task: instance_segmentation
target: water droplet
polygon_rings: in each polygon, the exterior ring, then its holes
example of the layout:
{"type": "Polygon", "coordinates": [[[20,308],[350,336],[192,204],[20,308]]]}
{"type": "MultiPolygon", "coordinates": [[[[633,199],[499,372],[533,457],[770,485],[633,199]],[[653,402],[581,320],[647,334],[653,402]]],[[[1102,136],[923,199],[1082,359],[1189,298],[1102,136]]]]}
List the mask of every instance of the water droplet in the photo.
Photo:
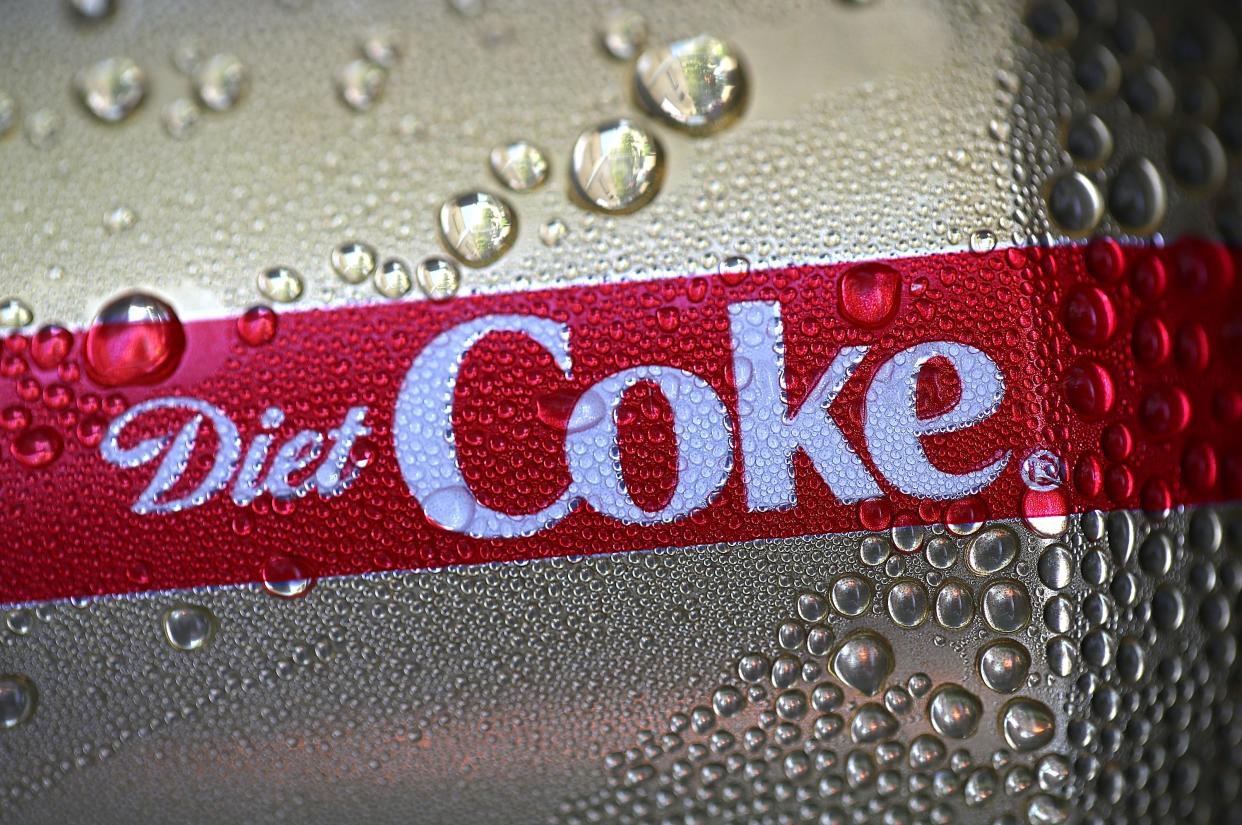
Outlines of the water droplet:
{"type": "Polygon", "coordinates": [[[529,191],[538,187],[546,181],[549,170],[549,164],[545,155],[537,146],[525,141],[517,141],[495,147],[490,154],[490,163],[493,173],[502,184],[512,191],[519,192],[529,191]]]}
{"type": "Polygon", "coordinates": [[[207,58],[196,67],[193,80],[197,96],[204,105],[215,111],[226,111],[234,107],[245,93],[248,82],[248,74],[244,65],[237,56],[226,53],[220,53],[207,58]]]}
{"type": "Polygon", "coordinates": [[[959,629],[966,626],[974,616],[975,608],[973,592],[967,584],[957,579],[948,579],[941,586],[936,595],[934,613],[937,623],[947,629],[959,629]]]}
{"type": "Polygon", "coordinates": [[[856,743],[870,743],[891,737],[897,730],[899,726],[898,720],[886,709],[880,704],[872,702],[862,704],[855,713],[851,723],[851,736],[856,743]]]}
{"type": "Polygon", "coordinates": [[[1029,624],[1031,614],[1031,601],[1026,589],[1020,582],[1012,580],[1002,580],[992,583],[983,594],[982,601],[984,619],[991,628],[1002,633],[1013,633],[1029,624]]]}
{"type": "Polygon", "coordinates": [[[171,646],[180,651],[191,651],[199,649],[208,644],[215,633],[217,622],[216,618],[206,607],[187,605],[171,608],[163,614],[162,626],[165,637],[171,646]]]}
{"type": "Polygon", "coordinates": [[[167,134],[174,139],[181,140],[189,137],[200,118],[200,111],[193,101],[187,98],[178,98],[169,103],[163,110],[161,117],[164,128],[167,134]]]}
{"type": "Polygon", "coordinates": [[[378,66],[388,69],[395,65],[400,59],[402,52],[396,33],[391,29],[384,27],[371,29],[364,37],[360,43],[360,50],[366,59],[378,66]]]}
{"type": "Polygon", "coordinates": [[[895,583],[889,589],[886,602],[890,619],[900,626],[910,628],[919,626],[926,620],[928,613],[928,596],[926,588],[919,582],[914,580],[903,580],[895,583]]]}
{"type": "Polygon", "coordinates": [[[847,616],[857,616],[864,612],[870,604],[872,596],[872,587],[866,578],[852,574],[848,574],[840,577],[833,583],[830,594],[833,607],[841,614],[847,616]]]}
{"type": "Polygon", "coordinates": [[[81,100],[88,110],[101,120],[108,122],[119,122],[133,112],[143,100],[146,90],[145,72],[132,60],[124,57],[104,59],[78,72],[75,76],[74,84],[81,100]]]}
{"type": "Polygon", "coordinates": [[[277,554],[268,558],[262,570],[262,585],[267,592],[280,598],[293,599],[305,596],[313,587],[315,580],[305,562],[293,556],[282,554],[277,554]]]}
{"type": "Polygon", "coordinates": [[[429,298],[433,300],[445,300],[454,296],[460,287],[461,278],[459,269],[453,262],[443,258],[431,257],[420,262],[416,269],[416,280],[422,292],[429,298]]]}
{"type": "Polygon", "coordinates": [[[837,295],[841,314],[845,319],[858,326],[870,329],[882,327],[892,321],[897,313],[901,299],[902,279],[899,272],[888,265],[867,263],[851,267],[843,274],[838,282],[837,295]]]}
{"type": "Polygon", "coordinates": [[[0,301],[0,326],[12,329],[23,327],[33,322],[34,318],[33,313],[29,306],[19,299],[15,298],[8,298],[0,301]]]}
{"type": "Polygon", "coordinates": [[[330,259],[333,270],[340,278],[348,283],[357,284],[372,276],[377,266],[377,253],[373,247],[365,243],[357,241],[347,241],[336,246],[331,252],[330,259]]]}
{"type": "Polygon", "coordinates": [[[1164,185],[1157,169],[1147,158],[1138,157],[1126,161],[1114,176],[1109,193],[1108,206],[1113,215],[1125,229],[1138,233],[1146,233],[1155,229],[1163,219],[1167,204],[1164,185]]]}
{"type": "Polygon", "coordinates": [[[893,670],[894,663],[893,654],[886,640],[877,634],[866,630],[857,632],[844,639],[832,657],[831,667],[834,673],[843,683],[869,696],[877,694],[893,670]]]}
{"type": "Polygon", "coordinates": [[[257,286],[260,293],[270,300],[283,303],[296,301],[302,295],[304,288],[303,281],[299,273],[289,267],[283,266],[276,266],[259,273],[256,280],[257,286]]]}
{"type": "Polygon", "coordinates": [[[0,138],[2,138],[8,133],[15,123],[17,119],[17,105],[15,100],[8,94],[0,89],[0,138]]]}
{"type": "Polygon", "coordinates": [[[563,221],[557,218],[553,218],[541,225],[539,229],[539,235],[540,239],[545,246],[552,247],[557,247],[568,234],[568,227],[563,221]]]}
{"type": "Polygon", "coordinates": [[[114,0],[68,0],[68,4],[75,13],[86,20],[95,21],[101,20],[112,13],[115,5],[114,0]]]}
{"type": "Polygon", "coordinates": [[[457,196],[445,202],[441,207],[439,215],[440,237],[446,248],[466,265],[477,267],[485,266],[496,261],[512,246],[517,234],[516,220],[508,204],[500,198],[484,192],[474,192],[457,196]]]}
{"type": "Polygon", "coordinates": [[[373,280],[376,290],[382,295],[389,298],[398,298],[408,294],[413,285],[413,277],[408,266],[402,259],[391,258],[384,261],[375,274],[373,280]]]}
{"type": "Polygon", "coordinates": [[[1095,168],[1105,163],[1112,154],[1114,144],[1111,132],[1102,120],[1096,114],[1086,113],[1075,118],[1070,124],[1066,133],[1066,147],[1077,163],[1090,168],[1095,168]]]}
{"type": "Polygon", "coordinates": [[[119,206],[106,213],[104,220],[104,227],[109,234],[116,234],[132,228],[137,223],[137,214],[127,206],[119,206]]]}
{"type": "Polygon", "coordinates": [[[1004,639],[991,642],[981,649],[978,659],[978,668],[982,680],[991,690],[1001,693],[1013,693],[1024,685],[1032,660],[1026,648],[1017,641],[1004,639]]]}
{"type": "Polygon", "coordinates": [[[349,62],[337,73],[336,86],[339,97],[348,107],[358,112],[364,112],[370,110],[378,100],[382,93],[387,79],[387,73],[383,67],[367,59],[360,58],[349,62]]]}
{"type": "Polygon", "coordinates": [[[1054,180],[1048,191],[1047,200],[1050,217],[1063,231],[1072,236],[1079,237],[1089,234],[1099,224],[1104,212],[1103,195],[1092,181],[1080,172],[1071,171],[1054,180]]]}
{"type": "Polygon", "coordinates": [[[995,247],[997,243],[997,237],[993,231],[985,229],[979,229],[972,232],[968,240],[969,249],[973,252],[978,253],[984,253],[992,251],[995,247]]]}
{"type": "Polygon", "coordinates": [[[655,137],[629,120],[619,119],[601,124],[580,134],[575,143],[571,162],[572,180],[576,192],[587,204],[605,212],[624,213],[636,210],[650,201],[658,192],[664,176],[663,149],[655,137]]]}
{"type": "Polygon", "coordinates": [[[958,685],[946,684],[936,689],[928,702],[927,715],[934,729],[943,736],[955,739],[965,739],[973,736],[977,729],[982,711],[982,704],[976,696],[958,685]]]}
{"type": "Polygon", "coordinates": [[[663,46],[649,49],[641,55],[636,65],[636,89],[639,102],[651,113],[692,134],[701,135],[716,131],[730,124],[741,114],[746,101],[747,77],[738,53],[730,44],[709,35],[702,34],[663,46]]]}
{"type": "Polygon", "coordinates": [[[966,560],[972,571],[981,576],[986,576],[999,572],[1012,564],[1017,557],[1020,546],[1018,538],[1012,529],[1004,526],[996,526],[980,533],[972,540],[967,551],[966,560]]]}
{"type": "Polygon", "coordinates": [[[260,305],[249,308],[238,318],[237,325],[239,337],[247,344],[251,346],[258,346],[268,343],[275,337],[278,327],[278,316],[270,307],[260,305]]]}
{"type": "Polygon", "coordinates": [[[17,435],[10,444],[10,453],[19,463],[28,468],[35,469],[46,467],[58,458],[63,451],[63,439],[57,431],[48,426],[41,425],[27,428],[17,435]]]}
{"type": "Polygon", "coordinates": [[[1055,735],[1055,719],[1049,708],[1042,703],[1030,698],[1020,697],[1009,702],[1002,711],[1000,723],[1002,734],[1008,746],[1017,751],[1028,751],[1037,749],[1049,743],[1055,735]]]}
{"type": "Polygon", "coordinates": [[[158,298],[145,293],[130,293],[112,300],[99,311],[86,335],[83,351],[87,372],[93,382],[106,386],[155,385],[167,378],[177,369],[185,350],[185,332],[180,320],[171,306],[158,298]]]}
{"type": "Polygon", "coordinates": [[[619,60],[632,60],[646,44],[648,36],[648,24],[643,16],[633,11],[619,9],[611,12],[606,17],[599,33],[601,45],[608,54],[619,60]]]}
{"type": "Polygon", "coordinates": [[[63,123],[60,115],[48,109],[42,109],[32,112],[25,120],[25,134],[28,142],[34,147],[40,149],[50,148],[57,139],[63,123]]]}
{"type": "Polygon", "coordinates": [[[33,716],[37,703],[37,691],[35,685],[28,677],[18,674],[0,674],[0,730],[12,729],[26,722],[33,716]]]}

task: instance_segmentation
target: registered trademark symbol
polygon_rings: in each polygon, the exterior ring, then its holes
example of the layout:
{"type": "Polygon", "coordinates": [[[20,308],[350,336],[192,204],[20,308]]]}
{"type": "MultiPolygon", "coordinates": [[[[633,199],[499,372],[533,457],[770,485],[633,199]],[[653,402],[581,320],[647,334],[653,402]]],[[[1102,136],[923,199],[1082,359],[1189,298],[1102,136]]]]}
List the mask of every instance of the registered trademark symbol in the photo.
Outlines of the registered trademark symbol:
{"type": "Polygon", "coordinates": [[[1039,492],[1046,492],[1059,488],[1064,482],[1064,465],[1060,457],[1048,449],[1041,448],[1033,451],[1023,460],[1021,467],[1021,474],[1024,482],[1029,489],[1039,492]]]}

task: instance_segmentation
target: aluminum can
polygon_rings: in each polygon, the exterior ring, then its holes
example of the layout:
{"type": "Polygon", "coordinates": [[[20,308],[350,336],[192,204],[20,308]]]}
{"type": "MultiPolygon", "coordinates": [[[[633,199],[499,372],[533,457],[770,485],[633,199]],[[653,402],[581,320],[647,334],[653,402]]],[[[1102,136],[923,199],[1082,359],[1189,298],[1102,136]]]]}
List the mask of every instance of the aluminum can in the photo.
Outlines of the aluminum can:
{"type": "Polygon", "coordinates": [[[598,823],[1220,823],[1241,821],[1242,709],[1237,651],[1242,570],[1242,95],[1238,88],[1239,5],[1093,0],[562,2],[543,0],[174,2],[8,0],[0,16],[0,822],[598,823]]]}

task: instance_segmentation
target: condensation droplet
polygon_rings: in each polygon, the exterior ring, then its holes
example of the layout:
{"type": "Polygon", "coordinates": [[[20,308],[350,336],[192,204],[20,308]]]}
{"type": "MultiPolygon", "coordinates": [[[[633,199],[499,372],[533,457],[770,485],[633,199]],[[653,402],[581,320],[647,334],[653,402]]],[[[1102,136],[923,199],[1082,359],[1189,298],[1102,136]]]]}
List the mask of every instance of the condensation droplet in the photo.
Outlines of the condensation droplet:
{"type": "Polygon", "coordinates": [[[258,275],[256,281],[259,292],[268,299],[277,302],[286,303],[298,300],[304,292],[304,283],[299,273],[289,267],[283,266],[276,266],[263,271],[258,275]]]}

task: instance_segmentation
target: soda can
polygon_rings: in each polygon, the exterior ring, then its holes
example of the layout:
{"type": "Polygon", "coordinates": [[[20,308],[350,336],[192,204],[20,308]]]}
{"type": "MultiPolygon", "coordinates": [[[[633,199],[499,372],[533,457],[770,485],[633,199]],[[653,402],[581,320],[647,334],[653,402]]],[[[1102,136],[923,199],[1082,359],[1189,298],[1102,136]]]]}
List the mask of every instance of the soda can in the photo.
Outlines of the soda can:
{"type": "Polygon", "coordinates": [[[1242,551],[1242,187],[1237,5],[1119,0],[617,3],[491,0],[179,4],[74,0],[6,3],[0,35],[0,665],[0,822],[999,823],[1237,822],[1242,759],[1238,645],[1242,551]]]}

